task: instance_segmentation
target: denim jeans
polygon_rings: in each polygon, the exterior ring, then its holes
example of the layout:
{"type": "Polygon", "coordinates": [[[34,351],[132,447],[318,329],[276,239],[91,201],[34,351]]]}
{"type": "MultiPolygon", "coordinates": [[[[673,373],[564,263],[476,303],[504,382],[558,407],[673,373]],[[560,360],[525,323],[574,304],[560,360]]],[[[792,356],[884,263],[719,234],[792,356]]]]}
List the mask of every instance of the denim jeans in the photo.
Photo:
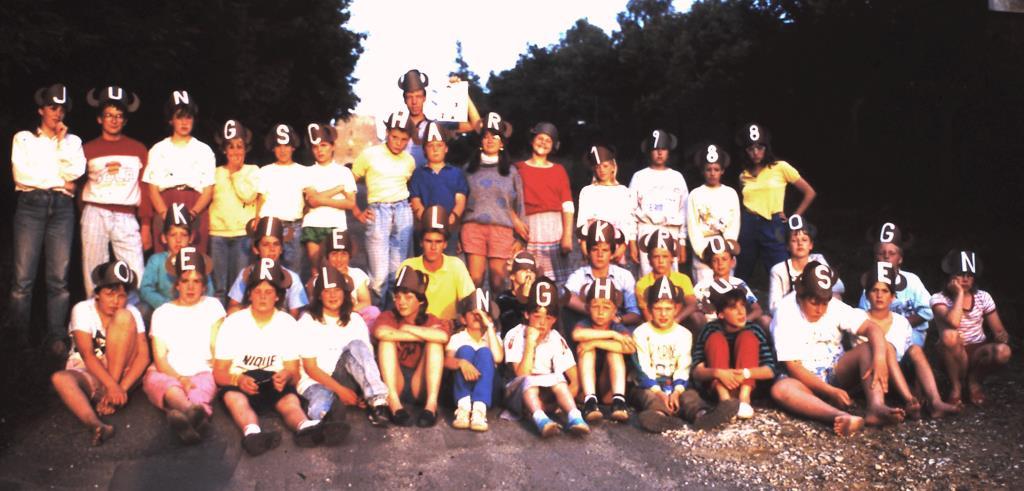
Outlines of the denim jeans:
{"type": "Polygon", "coordinates": [[[372,203],[367,207],[374,212],[374,220],[367,224],[366,244],[370,273],[370,289],[378,297],[380,307],[386,305],[388,300],[386,296],[389,286],[401,264],[408,256],[413,233],[413,213],[407,200],[390,203],[372,203]]]}
{"type": "Polygon", "coordinates": [[[309,277],[309,272],[308,268],[304,268],[304,259],[306,255],[305,249],[301,242],[301,220],[294,221],[282,221],[284,238],[282,242],[283,250],[283,254],[281,260],[284,266],[296,273],[304,280],[309,277]]]}
{"type": "MultiPolygon", "coordinates": [[[[388,388],[382,381],[372,350],[364,341],[354,340],[347,345],[332,372],[332,378],[337,381],[343,386],[355,390],[361,390],[363,396],[371,406],[382,403],[388,392],[388,388]]],[[[321,384],[314,384],[306,389],[302,395],[308,402],[307,414],[310,419],[322,419],[337,400],[337,395],[321,384]]]]}
{"type": "Polygon", "coordinates": [[[215,291],[211,294],[227,305],[227,293],[232,281],[237,277],[239,272],[252,262],[253,256],[251,249],[251,240],[248,236],[228,237],[223,237],[211,235],[210,240],[211,253],[214,264],[213,279],[215,291]]]}
{"type": "Polygon", "coordinates": [[[740,250],[735,271],[737,277],[746,281],[750,279],[760,258],[764,269],[767,273],[772,266],[789,258],[785,243],[786,223],[781,217],[773,216],[770,221],[758,215],[744,210],[741,214],[741,227],[738,239],[740,250]]]}
{"type": "Polygon", "coordinates": [[[455,358],[470,361],[480,373],[480,377],[474,382],[466,381],[459,369],[454,370],[454,397],[456,402],[469,395],[472,402],[483,402],[487,407],[491,407],[495,372],[494,358],[490,349],[486,347],[475,350],[468,345],[464,345],[456,351],[455,358]]]}
{"type": "Polygon", "coordinates": [[[21,336],[28,337],[34,286],[41,253],[45,252],[44,274],[47,286],[47,336],[67,337],[67,320],[70,296],[67,288],[70,254],[74,231],[75,216],[73,198],[53,191],[33,191],[18,193],[16,210],[14,214],[13,265],[14,272],[10,298],[8,323],[21,336]]]}

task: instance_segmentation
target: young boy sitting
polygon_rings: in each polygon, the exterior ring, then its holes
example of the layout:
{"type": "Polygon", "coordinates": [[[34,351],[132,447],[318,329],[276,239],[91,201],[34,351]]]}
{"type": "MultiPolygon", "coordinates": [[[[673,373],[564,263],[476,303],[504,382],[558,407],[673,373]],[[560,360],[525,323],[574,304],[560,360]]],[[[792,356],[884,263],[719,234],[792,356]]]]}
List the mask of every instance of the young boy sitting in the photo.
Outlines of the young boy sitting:
{"type": "MultiPolygon", "coordinates": [[[[283,242],[284,226],[281,220],[273,217],[263,217],[257,221],[251,231],[253,253],[257,255],[260,261],[268,259],[280,263],[283,250],[283,242]]],[[[294,318],[299,319],[300,310],[309,303],[307,294],[296,271],[280,266],[292,279],[286,290],[285,308],[294,318]]],[[[246,284],[244,279],[253,266],[250,266],[239,273],[228,294],[229,300],[228,314],[241,310],[243,301],[247,295],[246,284]]]]}
{"type": "MultiPolygon", "coordinates": [[[[487,410],[491,406],[496,367],[505,359],[501,341],[496,332],[493,318],[497,315],[497,306],[490,299],[490,294],[479,288],[459,302],[459,319],[464,329],[452,335],[446,347],[445,367],[454,371],[454,396],[457,406],[452,427],[458,429],[470,429],[481,432],[488,430],[487,410]]],[[[427,154],[431,153],[428,145],[427,154]]]]}
{"type": "Polygon", "coordinates": [[[831,423],[837,436],[850,436],[860,431],[865,424],[880,425],[899,423],[904,419],[904,410],[887,406],[884,399],[888,384],[888,350],[894,349],[885,339],[883,331],[861,310],[853,308],[833,298],[832,290],[838,277],[828,266],[812,261],[804,269],[804,273],[797,279],[795,291],[783,297],[771,325],[777,356],[788,376],[777,381],[771,389],[772,399],[783,408],[802,416],[831,423]],[[846,389],[859,385],[867,397],[868,409],[864,419],[846,411],[853,403],[846,389]],[[866,336],[869,341],[848,351],[844,350],[842,343],[844,333],[866,336]]]}
{"type": "Polygon", "coordinates": [[[667,276],[672,283],[682,289],[684,293],[684,304],[678,315],[676,322],[682,324],[697,311],[697,302],[693,289],[693,285],[689,277],[675,269],[676,249],[681,246],[669,233],[663,230],[656,230],[640,239],[639,243],[640,251],[646,253],[652,271],[640,278],[636,284],[636,299],[645,321],[651,321],[646,301],[646,292],[657,279],[667,276]]]}
{"type": "Polygon", "coordinates": [[[626,356],[635,352],[635,344],[627,327],[612,322],[623,297],[608,278],[598,278],[579,294],[586,299],[589,318],[578,322],[572,332],[573,339],[577,344],[577,352],[579,356],[579,375],[584,394],[583,415],[589,424],[598,424],[604,417],[598,406],[598,378],[601,386],[602,402],[611,404],[611,420],[624,423],[629,417],[625,394],[627,373],[626,356]]]}
{"type": "MultiPolygon", "coordinates": [[[[169,258],[176,257],[181,249],[192,244],[193,235],[192,230],[194,218],[183,203],[171,203],[166,214],[162,233],[160,238],[165,247],[164,251],[152,254],[146,264],[139,289],[139,295],[142,300],[140,311],[145,319],[150,318],[155,310],[164,304],[174,299],[177,295],[175,288],[175,278],[167,272],[166,264],[169,258]]],[[[214,292],[212,280],[207,278],[206,292],[214,292]]]]}
{"type": "Polygon", "coordinates": [[[110,415],[128,402],[128,392],[136,385],[150,361],[150,352],[141,315],[135,307],[127,304],[127,294],[135,285],[137,277],[125,261],[119,260],[100,264],[93,270],[91,278],[95,288],[93,297],[78,303],[72,310],[69,328],[73,341],[73,347],[64,369],[53,374],[51,379],[55,389],[64,403],[80,421],[91,429],[92,443],[96,447],[114,435],[114,427],[101,421],[100,416],[110,415]]]}
{"type": "Polygon", "coordinates": [[[740,252],[739,244],[735,241],[716,236],[710,239],[707,246],[702,255],[704,262],[710,266],[713,273],[712,278],[699,282],[693,289],[701,311],[693,316],[694,322],[699,329],[708,322],[714,321],[717,317],[715,310],[710,300],[711,284],[717,280],[722,280],[745,292],[748,306],[748,318],[754,320],[763,330],[767,330],[772,319],[765,315],[763,310],[754,294],[743,279],[732,276],[732,272],[736,264],[736,257],[740,252]]]}
{"type": "Polygon", "coordinates": [[[719,318],[705,326],[694,345],[692,354],[693,378],[699,382],[708,383],[720,402],[738,397],[740,403],[737,416],[742,419],[752,418],[754,413],[751,403],[751,394],[758,380],[770,384],[777,374],[776,363],[773,347],[764,333],[756,324],[747,320],[747,307],[746,292],[724,281],[713,282],[710,298],[719,318]]]}
{"type": "Polygon", "coordinates": [[[496,300],[501,312],[499,318],[500,325],[503,339],[510,330],[522,323],[525,315],[530,290],[537,276],[537,264],[533,254],[522,250],[510,260],[510,288],[501,293],[496,300]]]}
{"type": "Polygon", "coordinates": [[[647,304],[652,319],[637,328],[633,333],[636,349],[634,360],[637,369],[634,375],[636,385],[630,392],[630,402],[639,410],[638,419],[640,426],[649,432],[659,432],[681,427],[680,417],[690,422],[699,430],[711,429],[727,422],[736,415],[739,405],[735,400],[721,401],[717,407],[712,408],[695,390],[687,390],[691,361],[692,334],[675,320],[683,298],[682,290],[663,277],[655,281],[647,293],[647,304]]]}
{"type": "Polygon", "coordinates": [[[554,398],[559,408],[567,415],[567,431],[577,435],[589,435],[590,429],[575,403],[573,394],[565,373],[576,365],[571,349],[559,333],[552,329],[559,317],[559,294],[555,282],[545,276],[535,281],[530,291],[525,324],[521,324],[510,331],[505,340],[505,360],[512,366],[515,378],[506,384],[505,393],[506,407],[512,412],[531,416],[542,437],[547,438],[558,433],[563,427],[551,420],[545,411],[544,403],[554,398]]]}
{"type": "Polygon", "coordinates": [[[582,316],[588,315],[585,301],[579,294],[585,286],[600,278],[609,279],[622,296],[623,303],[613,318],[613,323],[635,326],[642,320],[635,295],[635,281],[633,275],[626,269],[611,263],[612,256],[616,248],[625,238],[611,223],[601,220],[596,220],[580,228],[580,232],[584,239],[584,254],[588,259],[589,265],[579,268],[570,275],[564,286],[570,293],[567,305],[570,310],[582,316]]]}

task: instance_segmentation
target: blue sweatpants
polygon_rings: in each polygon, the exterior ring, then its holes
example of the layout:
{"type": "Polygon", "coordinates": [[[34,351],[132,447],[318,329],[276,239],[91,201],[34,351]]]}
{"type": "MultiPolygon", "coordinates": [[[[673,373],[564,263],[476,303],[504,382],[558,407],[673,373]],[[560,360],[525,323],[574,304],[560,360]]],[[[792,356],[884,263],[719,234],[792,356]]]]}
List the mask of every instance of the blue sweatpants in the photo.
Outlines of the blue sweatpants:
{"type": "Polygon", "coordinates": [[[474,402],[483,402],[487,407],[491,407],[495,370],[493,354],[489,348],[485,347],[474,350],[472,347],[463,345],[455,353],[456,358],[469,361],[480,372],[480,376],[475,382],[466,381],[460,370],[456,369],[454,375],[454,396],[456,402],[467,396],[474,402]]]}

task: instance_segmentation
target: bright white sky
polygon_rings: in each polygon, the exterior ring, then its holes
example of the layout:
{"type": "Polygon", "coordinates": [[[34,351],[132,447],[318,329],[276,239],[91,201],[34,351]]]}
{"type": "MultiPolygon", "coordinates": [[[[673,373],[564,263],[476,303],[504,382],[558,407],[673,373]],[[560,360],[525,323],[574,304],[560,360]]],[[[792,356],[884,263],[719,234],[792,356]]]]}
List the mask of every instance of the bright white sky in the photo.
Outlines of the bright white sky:
{"type": "MultiPolygon", "coordinates": [[[[462,40],[463,55],[471,70],[479,75],[485,84],[490,71],[497,73],[512,67],[529,44],[546,46],[557,43],[564,32],[581,17],[610,33],[618,29],[617,14],[625,10],[627,0],[420,0],[353,0],[349,29],[368,34],[363,44],[364,52],[356,65],[354,75],[358,79],[353,92],[362,99],[354,112],[364,115],[381,115],[404,106],[400,92],[396,84],[399,77],[411,68],[417,68],[429,76],[432,83],[441,83],[455,69],[456,41],[462,40]]],[[[692,0],[674,0],[675,10],[688,10],[692,0]]]]}

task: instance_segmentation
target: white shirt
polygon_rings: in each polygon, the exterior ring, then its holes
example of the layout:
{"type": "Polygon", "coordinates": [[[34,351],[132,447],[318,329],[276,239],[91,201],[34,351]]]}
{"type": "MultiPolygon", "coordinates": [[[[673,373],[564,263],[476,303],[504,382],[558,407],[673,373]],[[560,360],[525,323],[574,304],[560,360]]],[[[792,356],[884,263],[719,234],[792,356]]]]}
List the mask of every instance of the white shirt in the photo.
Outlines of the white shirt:
{"type": "Polygon", "coordinates": [[[713,188],[703,185],[691,191],[687,199],[687,228],[690,242],[694,252],[699,256],[703,253],[707,246],[708,240],[711,236],[722,235],[727,239],[737,240],[740,228],[740,207],[738,195],[733,188],[723,185],[713,188]]]}
{"type": "Polygon", "coordinates": [[[220,301],[208,296],[202,298],[197,304],[190,306],[180,306],[170,302],[164,304],[154,311],[151,321],[151,337],[160,340],[167,349],[166,361],[179,375],[188,376],[211,370],[212,350],[212,327],[225,316],[225,311],[220,301]]]}
{"type": "Polygon", "coordinates": [[[638,378],[656,382],[664,391],[671,391],[673,382],[679,380],[684,382],[688,380],[692,362],[691,353],[693,341],[692,335],[687,328],[675,323],[672,328],[666,332],[661,332],[652,327],[649,323],[644,323],[635,329],[633,336],[636,342],[636,354],[637,364],[642,376],[638,378]]]}
{"type": "MultiPolygon", "coordinates": [[[[333,161],[326,164],[320,164],[316,163],[307,168],[307,187],[312,187],[317,192],[322,192],[341,185],[346,192],[357,193],[356,183],[352,173],[349,168],[339,163],[333,161]]],[[[314,227],[333,228],[347,230],[347,219],[345,210],[326,206],[319,206],[309,210],[303,219],[302,227],[314,227]]],[[[332,196],[332,200],[341,202],[344,198],[343,194],[338,193],[332,196]]]]}
{"type": "Polygon", "coordinates": [[[464,329],[451,336],[446,346],[446,351],[454,353],[464,346],[468,346],[475,350],[481,349],[489,346],[487,339],[486,330],[479,340],[474,340],[467,330],[464,329]]]}
{"type": "MultiPolygon", "coordinates": [[[[343,326],[338,326],[338,318],[324,314],[324,324],[316,320],[308,313],[303,314],[298,323],[300,342],[299,352],[302,359],[315,358],[318,367],[326,373],[331,374],[349,344],[354,341],[363,341],[372,353],[373,349],[367,326],[360,315],[353,312],[347,325],[343,326]]],[[[297,389],[300,394],[316,383],[303,368],[297,389]]]]}
{"type": "Polygon", "coordinates": [[[353,282],[354,287],[351,293],[353,302],[355,305],[358,301],[358,291],[361,286],[369,287],[369,275],[359,268],[349,266],[347,274],[353,282]]]}
{"type": "Polygon", "coordinates": [[[11,159],[16,191],[26,191],[36,189],[46,189],[63,188],[66,181],[73,181],[84,174],[86,165],[81,139],[69,133],[59,142],[56,137],[48,137],[28,131],[19,131],[13,138],[11,159]]]}
{"type": "Polygon", "coordinates": [[[294,361],[299,359],[297,322],[285,312],[276,311],[270,321],[262,328],[258,327],[250,309],[246,308],[230,315],[225,320],[217,336],[215,346],[215,360],[232,360],[231,373],[239,373],[259,369],[277,372],[283,370],[285,361],[294,361]]]}
{"type": "MultiPolygon", "coordinates": [[[[106,346],[106,329],[97,310],[95,298],[90,298],[79,302],[72,308],[69,329],[72,338],[75,331],[87,333],[93,338],[94,351],[97,357],[104,358],[106,346]]],[[[126,308],[135,321],[137,333],[145,333],[146,329],[142,316],[135,306],[128,304],[126,308]]],[[[74,359],[81,362],[81,355],[73,342],[72,349],[68,361],[74,359]]]]}
{"type": "Polygon", "coordinates": [[[583,188],[580,192],[576,224],[577,228],[599,219],[612,223],[615,227],[623,233],[627,242],[637,240],[636,219],[633,215],[636,205],[636,195],[634,191],[622,185],[611,186],[592,184],[583,188]]]}
{"type": "MultiPolygon", "coordinates": [[[[885,335],[886,341],[894,347],[897,361],[901,361],[906,352],[912,344],[912,337],[913,329],[906,318],[896,313],[892,313],[892,322],[889,329],[885,335]]],[[[856,346],[869,340],[864,336],[857,336],[854,341],[856,346]]]]}
{"type": "Polygon", "coordinates": [[[186,186],[198,192],[202,192],[204,188],[215,185],[215,175],[216,158],[210,147],[192,136],[183,147],[176,146],[169,136],[156,144],[149,150],[148,161],[143,176],[143,182],[155,185],[162,191],[166,189],[178,186],[186,186]]]}
{"type": "MultiPolygon", "coordinates": [[[[572,351],[562,337],[556,330],[552,329],[544,338],[538,342],[535,348],[534,362],[531,375],[561,374],[577,364],[572,351]]],[[[505,339],[505,362],[512,364],[521,362],[524,355],[526,325],[520,324],[507,333],[505,339]]]]}
{"type": "MultiPolygon", "coordinates": [[[[771,267],[769,274],[770,278],[769,299],[769,313],[774,313],[780,300],[787,294],[793,291],[793,283],[799,276],[803,270],[797,271],[793,266],[790,258],[771,267]]],[[[827,266],[829,265],[823,255],[816,253],[811,253],[808,257],[808,263],[816,261],[827,266]]],[[[841,296],[845,291],[845,286],[841,279],[838,279],[833,287],[833,293],[841,296]]]]}
{"type": "Polygon", "coordinates": [[[260,209],[260,218],[269,216],[288,221],[301,220],[305,204],[303,191],[309,184],[308,172],[309,168],[296,163],[282,165],[277,163],[273,163],[260,168],[256,175],[256,182],[257,192],[263,197],[264,202],[260,209]]]}
{"type": "Polygon", "coordinates": [[[800,361],[807,370],[815,372],[831,367],[844,352],[841,342],[844,331],[854,336],[867,318],[867,314],[862,310],[853,308],[834,298],[830,300],[825,313],[817,322],[811,322],[806,319],[797,301],[795,291],[783,297],[771,322],[771,329],[779,362],[792,361],[800,361]]]}
{"type": "Polygon", "coordinates": [[[656,225],[668,225],[681,227],[681,232],[685,237],[686,227],[685,207],[688,194],[688,189],[682,174],[675,170],[668,168],[655,170],[649,167],[637,171],[632,177],[629,188],[634,191],[637,197],[637,205],[634,214],[638,223],[646,223],[656,225]]]}

